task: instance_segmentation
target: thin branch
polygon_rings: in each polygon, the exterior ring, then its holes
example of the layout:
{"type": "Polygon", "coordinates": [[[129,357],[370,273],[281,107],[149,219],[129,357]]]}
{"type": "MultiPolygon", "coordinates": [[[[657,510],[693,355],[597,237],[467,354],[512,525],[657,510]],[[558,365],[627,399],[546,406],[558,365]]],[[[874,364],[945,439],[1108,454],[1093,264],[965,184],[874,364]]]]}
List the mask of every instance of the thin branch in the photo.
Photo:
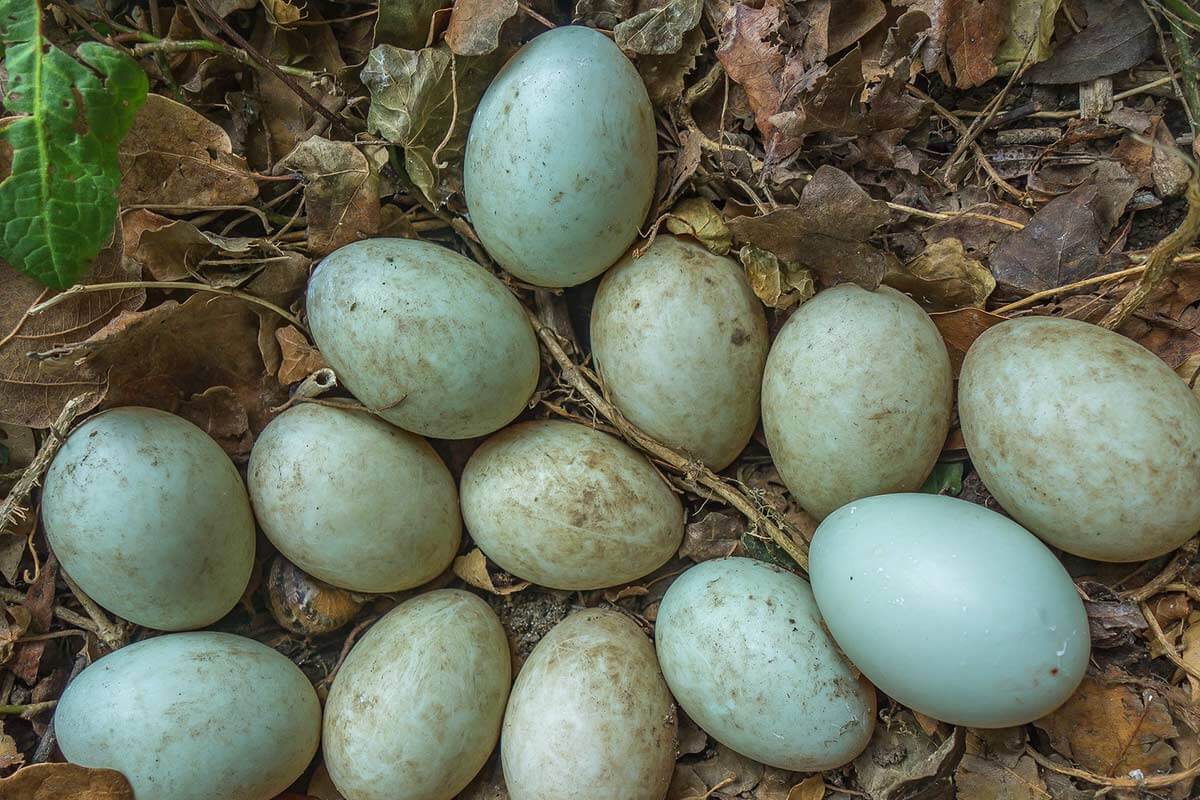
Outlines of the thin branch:
{"type": "Polygon", "coordinates": [[[1153,612],[1146,603],[1142,602],[1139,607],[1157,642],[1163,650],[1163,654],[1177,667],[1191,677],[1200,680],[1200,669],[1188,664],[1178,653],[1175,648],[1175,644],[1169,640],[1166,636],[1153,612]]]}
{"type": "Polygon", "coordinates": [[[1027,744],[1025,752],[1029,755],[1040,765],[1052,771],[1098,785],[1114,787],[1135,789],[1139,788],[1148,789],[1165,788],[1193,778],[1200,774],[1200,759],[1186,769],[1180,772],[1149,776],[1139,780],[1133,778],[1104,776],[1084,770],[1057,764],[1027,744]]]}
{"type": "MultiPolygon", "coordinates": [[[[172,54],[192,52],[209,52],[227,56],[244,65],[262,69],[266,69],[245,50],[228,46],[221,42],[203,39],[193,40],[155,39],[134,45],[132,55],[140,57],[161,54],[172,54]]],[[[281,72],[312,81],[318,80],[322,75],[311,71],[286,65],[276,65],[281,72]]],[[[142,36],[149,37],[148,33],[142,36]]]]}

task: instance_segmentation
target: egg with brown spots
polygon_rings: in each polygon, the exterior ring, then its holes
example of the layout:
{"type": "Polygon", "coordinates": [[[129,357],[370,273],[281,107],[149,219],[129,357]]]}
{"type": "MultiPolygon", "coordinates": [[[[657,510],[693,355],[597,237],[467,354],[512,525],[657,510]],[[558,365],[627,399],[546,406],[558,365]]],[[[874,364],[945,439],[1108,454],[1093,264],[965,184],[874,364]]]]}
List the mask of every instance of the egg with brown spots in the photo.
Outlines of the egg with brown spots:
{"type": "Polygon", "coordinates": [[[560,287],[576,285],[597,276],[615,262],[634,240],[651,204],[656,179],[657,149],[654,114],[645,86],[636,68],[607,36],[585,26],[564,26],[540,34],[518,52],[496,76],[479,103],[470,127],[464,163],[464,190],[472,224],[490,255],[518,279],[539,286],[560,287]]]}
{"type": "Polygon", "coordinates": [[[325,708],[322,743],[325,765],[334,784],[345,800],[450,800],[472,780],[486,762],[497,742],[510,686],[511,668],[507,639],[498,617],[482,599],[461,590],[444,589],[425,593],[403,603],[375,623],[352,648],[333,681],[325,708]]]}
{"type": "Polygon", "coordinates": [[[836,768],[854,759],[869,742],[875,722],[875,690],[838,650],[824,628],[810,585],[800,577],[773,565],[743,557],[706,561],[684,572],[668,589],[657,613],[655,634],[658,658],[670,689],[684,711],[709,735],[748,758],[782,769],[810,772],[836,768]]]}
{"type": "Polygon", "coordinates": [[[759,418],[759,392],[768,346],[767,325],[762,305],[753,292],[741,266],[729,258],[713,254],[694,241],[660,234],[640,258],[627,254],[602,278],[592,309],[590,326],[593,354],[613,401],[628,419],[659,440],[689,454],[715,470],[730,464],[748,443],[759,418]]]}
{"type": "Polygon", "coordinates": [[[418,240],[382,238],[353,242],[324,257],[313,273],[307,288],[307,310],[315,342],[343,385],[369,410],[397,426],[424,436],[455,439],[485,435],[509,423],[523,410],[537,382],[540,364],[536,338],[522,307],[500,280],[470,259],[444,247],[418,240]]]}
{"type": "Polygon", "coordinates": [[[505,716],[501,745],[504,778],[511,800],[663,800],[674,768],[677,723],[674,704],[658,668],[652,643],[636,622],[617,611],[592,609],[575,613],[554,627],[536,646],[518,674],[505,716]]]}
{"type": "Polygon", "coordinates": [[[1150,559],[1180,546],[1200,530],[1200,400],[1162,360],[1130,339],[1088,323],[1057,318],[1029,317],[1004,322],[982,333],[966,354],[959,385],[959,412],[963,434],[972,462],[989,491],[1009,514],[1048,543],[1076,555],[1104,561],[1125,562],[1150,559]]]}
{"type": "Polygon", "coordinates": [[[683,506],[676,494],[645,457],[617,438],[584,425],[565,421],[534,421],[514,425],[488,439],[470,458],[461,477],[460,492],[464,522],[476,544],[490,559],[515,576],[552,589],[586,590],[619,585],[646,575],[666,562],[678,548],[683,534],[683,506]]]}

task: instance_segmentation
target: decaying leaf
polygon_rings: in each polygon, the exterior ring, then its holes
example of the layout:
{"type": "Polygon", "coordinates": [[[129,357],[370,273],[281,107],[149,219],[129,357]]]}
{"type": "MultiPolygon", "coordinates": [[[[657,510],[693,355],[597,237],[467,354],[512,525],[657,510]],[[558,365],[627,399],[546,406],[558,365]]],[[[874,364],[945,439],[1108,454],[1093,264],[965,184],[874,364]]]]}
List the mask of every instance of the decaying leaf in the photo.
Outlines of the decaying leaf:
{"type": "Polygon", "coordinates": [[[382,45],[372,50],[360,76],[372,96],[367,128],[404,149],[404,168],[413,182],[430,201],[439,204],[457,189],[455,173],[459,172],[469,124],[479,100],[502,60],[500,51],[478,58],[458,57],[442,46],[415,51],[382,45]]]}
{"type": "MultiPolygon", "coordinates": [[[[263,240],[246,237],[231,237],[201,230],[187,220],[173,220],[146,209],[135,209],[122,214],[121,222],[125,240],[125,257],[127,273],[163,281],[179,280],[202,271],[206,259],[234,261],[249,254],[263,244],[263,240]]],[[[268,246],[267,251],[272,255],[278,255],[280,251],[268,246]]]]}
{"type": "Polygon", "coordinates": [[[499,586],[488,569],[488,561],[480,549],[474,547],[469,553],[455,558],[452,567],[454,574],[467,583],[477,588],[482,589],[494,595],[505,596],[527,589],[531,584],[527,581],[516,580],[505,573],[501,573],[499,586]]]}
{"type": "Polygon", "coordinates": [[[306,184],[304,197],[307,214],[307,238],[309,250],[318,255],[324,255],[346,244],[375,235],[380,227],[379,178],[373,164],[354,143],[328,140],[317,135],[304,141],[280,162],[278,170],[293,170],[303,174],[306,184]]]}
{"type": "Polygon", "coordinates": [[[91,768],[68,763],[48,763],[26,766],[7,778],[0,779],[0,800],[134,800],[133,790],[125,776],[115,770],[91,768]]]}
{"type": "Polygon", "coordinates": [[[981,85],[997,74],[995,59],[998,48],[1008,35],[1010,5],[1009,0],[945,0],[945,13],[948,20],[945,43],[947,54],[954,70],[957,88],[963,89],[981,85]]]}
{"type": "Polygon", "coordinates": [[[737,515],[719,512],[708,512],[701,520],[690,522],[686,525],[683,542],[678,551],[679,558],[688,558],[697,563],[702,561],[730,556],[737,550],[741,537],[747,528],[743,518],[737,515]]]}
{"type": "Polygon", "coordinates": [[[728,76],[745,90],[758,127],[766,142],[770,142],[775,129],[770,118],[780,110],[783,94],[780,83],[786,59],[777,43],[786,18],[781,0],[767,0],[759,9],[741,2],[734,5],[723,21],[720,38],[721,43],[716,55],[728,76]]]}
{"type": "Polygon", "coordinates": [[[691,197],[681,201],[674,206],[666,220],[665,224],[670,233],[687,235],[696,239],[710,251],[719,255],[725,255],[730,251],[732,244],[732,235],[726,223],[714,206],[708,200],[698,197],[691,197]]]}
{"type": "Polygon", "coordinates": [[[731,220],[729,226],[737,240],[770,251],[783,260],[795,262],[811,269],[821,277],[824,283],[854,282],[868,289],[875,289],[896,261],[895,257],[866,243],[876,230],[890,220],[890,213],[884,203],[874,200],[845,173],[835,168],[822,165],[805,187],[797,206],[783,207],[759,217],[742,217],[731,220]]]}
{"type": "Polygon", "coordinates": [[[613,32],[616,43],[624,51],[642,55],[662,56],[676,53],[682,48],[685,35],[699,24],[705,0],[668,0],[664,5],[649,9],[616,25],[613,32]]]}
{"type": "Polygon", "coordinates": [[[836,53],[858,42],[887,16],[887,10],[881,0],[841,0],[831,4],[829,11],[827,47],[829,53],[836,53]]]}
{"type": "Polygon", "coordinates": [[[793,262],[782,261],[771,252],[747,244],[738,252],[738,257],[747,273],[753,291],[766,306],[778,309],[786,309],[804,302],[814,296],[816,291],[815,282],[811,271],[793,262]]]}
{"type": "Polygon", "coordinates": [[[988,328],[1006,319],[977,308],[962,308],[948,312],[931,314],[931,318],[939,330],[947,347],[954,376],[958,375],[967,350],[979,335],[988,328]]]}
{"type": "Polygon", "coordinates": [[[1088,770],[1104,776],[1125,776],[1137,769],[1147,776],[1169,772],[1175,752],[1167,741],[1178,735],[1167,706],[1162,699],[1147,691],[1140,693],[1133,687],[1121,684],[1106,685],[1088,676],[1070,699],[1056,711],[1033,723],[1049,736],[1052,747],[1060,754],[1088,770]]]}
{"type": "Polygon", "coordinates": [[[956,800],[1043,800],[1048,796],[1044,782],[1040,778],[1038,767],[1033,758],[1027,755],[1021,757],[1011,766],[977,755],[965,754],[955,773],[956,800]]]}
{"type": "Polygon", "coordinates": [[[787,796],[787,800],[822,800],[826,795],[826,789],[824,781],[820,773],[806,778],[798,784],[792,787],[787,796]]]}
{"type": "Polygon", "coordinates": [[[890,724],[876,726],[873,736],[866,749],[853,763],[859,783],[873,800],[898,800],[922,786],[933,797],[935,787],[947,787],[964,751],[965,743],[962,729],[957,728],[943,741],[937,741],[920,729],[912,715],[905,710],[891,717],[890,724]]]}
{"type": "Polygon", "coordinates": [[[1046,60],[1030,69],[1026,74],[1028,80],[1035,83],[1066,84],[1082,83],[1101,77],[1111,75],[1139,64],[1157,50],[1157,41],[1150,19],[1144,6],[1137,0],[1084,0],[1088,22],[1087,27],[1058,47],[1046,60]]]}
{"type": "Polygon", "coordinates": [[[327,366],[322,354],[309,343],[306,337],[294,326],[288,325],[275,330],[275,337],[281,350],[281,362],[278,372],[278,380],[283,384],[291,384],[302,380],[314,372],[327,366]]]}
{"type": "Polygon", "coordinates": [[[386,44],[406,49],[417,50],[431,42],[431,28],[435,13],[441,9],[451,6],[453,0],[380,0],[375,29],[375,44],[386,44]]]}
{"type": "Polygon", "coordinates": [[[284,29],[290,28],[305,17],[304,3],[302,1],[299,7],[288,0],[261,0],[261,3],[270,23],[284,29]]]}
{"type": "Polygon", "coordinates": [[[481,56],[495,51],[499,45],[500,28],[518,11],[518,0],[455,0],[445,38],[447,44],[452,52],[460,56],[481,56]]]}
{"type": "Polygon", "coordinates": [[[1009,31],[1007,37],[996,52],[995,61],[998,74],[1006,76],[1012,74],[1023,61],[1029,66],[1039,63],[1048,57],[1052,51],[1050,42],[1054,32],[1054,20],[1063,0],[1013,0],[1009,13],[1009,31]]]}
{"type": "Polygon", "coordinates": [[[612,30],[619,23],[634,14],[635,0],[576,0],[574,10],[574,20],[578,23],[605,30],[612,30]]]}
{"type": "Polygon", "coordinates": [[[996,280],[981,262],[968,256],[960,239],[946,238],[932,244],[897,270],[889,271],[884,278],[884,283],[909,294],[929,310],[951,310],[967,307],[981,308],[996,286],[996,280]]]}
{"type": "Polygon", "coordinates": [[[698,25],[683,36],[683,43],[677,52],[661,56],[642,56],[637,59],[636,65],[642,77],[652,101],[656,106],[666,106],[680,99],[684,90],[684,78],[693,68],[704,43],[704,32],[698,25]]]}
{"type": "Polygon", "coordinates": [[[719,743],[712,757],[700,762],[686,765],[678,764],[667,796],[669,800],[682,800],[689,797],[705,797],[707,791],[719,785],[723,796],[734,797],[754,789],[764,775],[764,766],[739,754],[719,743]],[[698,788],[700,792],[692,794],[698,788]]]}

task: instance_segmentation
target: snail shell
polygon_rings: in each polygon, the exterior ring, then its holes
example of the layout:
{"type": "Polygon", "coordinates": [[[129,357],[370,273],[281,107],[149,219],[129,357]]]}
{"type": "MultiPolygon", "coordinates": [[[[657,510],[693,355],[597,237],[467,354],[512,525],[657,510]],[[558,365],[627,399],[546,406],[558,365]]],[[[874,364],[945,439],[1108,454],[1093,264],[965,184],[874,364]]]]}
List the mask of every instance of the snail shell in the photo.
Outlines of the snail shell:
{"type": "Polygon", "coordinates": [[[271,565],[267,580],[268,605],[272,615],[281,626],[294,633],[310,636],[328,634],[348,624],[363,606],[365,600],[359,595],[323,582],[307,574],[281,555],[277,555],[271,565]]]}

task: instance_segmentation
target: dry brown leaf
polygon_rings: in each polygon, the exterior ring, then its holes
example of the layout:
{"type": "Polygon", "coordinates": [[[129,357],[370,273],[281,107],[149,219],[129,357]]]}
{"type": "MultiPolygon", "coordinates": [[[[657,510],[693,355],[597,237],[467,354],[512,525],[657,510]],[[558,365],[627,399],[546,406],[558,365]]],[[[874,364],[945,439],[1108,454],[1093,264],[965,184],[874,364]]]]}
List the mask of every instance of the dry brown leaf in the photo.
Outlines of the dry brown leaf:
{"type": "Polygon", "coordinates": [[[281,384],[291,384],[304,379],[317,370],[328,366],[320,352],[312,346],[302,332],[292,325],[288,325],[275,330],[275,337],[281,352],[281,364],[278,370],[278,378],[281,384]]]}
{"type": "Polygon", "coordinates": [[[950,356],[953,372],[956,378],[961,368],[963,359],[968,349],[978,336],[990,327],[1004,321],[1006,318],[975,308],[966,308],[958,310],[930,315],[942,336],[950,356]]]}
{"type": "Polygon", "coordinates": [[[210,257],[218,250],[225,257],[237,258],[249,253],[261,240],[248,237],[227,237],[200,230],[193,224],[184,220],[172,220],[146,209],[135,209],[122,214],[121,223],[125,241],[125,255],[127,271],[132,275],[140,274],[151,279],[166,281],[179,280],[195,274],[202,268],[201,261],[210,257]]]}
{"type": "Polygon", "coordinates": [[[954,70],[957,88],[963,89],[979,86],[998,74],[995,59],[996,52],[1008,36],[1010,0],[945,0],[945,44],[947,53],[954,70]]]}
{"type": "MultiPolygon", "coordinates": [[[[52,295],[43,285],[0,263],[0,378],[0,421],[35,428],[49,428],[70,398],[85,395],[88,399],[80,409],[81,414],[98,404],[104,392],[103,380],[95,374],[82,374],[70,367],[30,357],[30,353],[40,353],[84,339],[102,328],[118,313],[139,308],[145,300],[145,290],[133,289],[82,293],[36,315],[26,316],[27,309],[52,295]]],[[[119,230],[115,241],[99,255],[84,283],[98,283],[138,279],[123,262],[119,230]]]]}
{"type": "Polygon", "coordinates": [[[679,558],[689,558],[695,562],[730,556],[737,550],[746,527],[744,520],[740,515],[718,512],[708,512],[702,519],[686,524],[684,538],[678,552],[679,558]]]}
{"type": "Polygon", "coordinates": [[[1049,736],[1051,745],[1058,753],[1088,770],[1104,776],[1125,776],[1137,769],[1147,776],[1170,772],[1175,752],[1167,741],[1178,734],[1167,706],[1161,698],[1147,691],[1141,694],[1134,688],[1125,684],[1105,685],[1090,677],[1085,679],[1073,696],[1059,710],[1033,723],[1049,736]]]}
{"type": "Polygon", "coordinates": [[[831,4],[828,27],[828,53],[836,53],[856,43],[886,17],[886,8],[880,0],[841,0],[831,4]]]}
{"type": "Polygon", "coordinates": [[[280,28],[289,29],[306,16],[304,9],[295,5],[287,0],[260,0],[269,21],[280,28]]]}
{"type": "Polygon", "coordinates": [[[25,635],[32,621],[32,616],[29,609],[21,605],[6,605],[0,613],[0,664],[6,664],[13,655],[16,644],[21,637],[25,635]]]}
{"type": "Polygon", "coordinates": [[[453,573],[467,583],[477,588],[482,589],[492,594],[502,596],[513,594],[528,588],[531,584],[527,581],[516,580],[509,576],[498,585],[488,569],[487,559],[479,548],[474,548],[465,555],[456,557],[452,566],[453,573]]]}
{"type": "Polygon", "coordinates": [[[668,230],[673,234],[690,236],[696,239],[708,250],[719,255],[728,255],[732,245],[732,237],[727,224],[711,202],[701,197],[691,197],[678,202],[672,209],[665,223],[668,230]]]}
{"type": "Polygon", "coordinates": [[[133,790],[128,781],[121,773],[114,770],[90,768],[68,763],[49,763],[27,766],[8,777],[0,780],[0,800],[134,800],[133,790]]]}
{"type": "Polygon", "coordinates": [[[982,263],[968,256],[961,241],[953,238],[946,238],[928,246],[925,250],[899,268],[885,275],[883,283],[909,294],[928,310],[951,310],[967,307],[981,308],[996,286],[996,280],[982,263]]]}
{"type": "Polygon", "coordinates": [[[791,789],[787,796],[787,800],[823,800],[826,794],[826,790],[823,778],[819,773],[808,777],[791,789]]]}
{"type": "Polygon", "coordinates": [[[518,0],[455,0],[445,37],[446,42],[452,52],[461,56],[478,56],[493,52],[499,45],[499,36],[502,25],[516,14],[518,9],[518,0]]]}
{"type": "MultiPolygon", "coordinates": [[[[679,100],[684,90],[684,78],[693,69],[704,44],[704,32],[698,25],[686,33],[683,38],[681,47],[674,53],[658,56],[646,55],[638,58],[636,64],[652,101],[656,106],[667,106],[679,100]]],[[[685,130],[680,132],[681,136],[690,133],[685,130]]]]}
{"type": "Polygon", "coordinates": [[[353,143],[326,139],[318,135],[304,141],[280,161],[276,171],[296,171],[304,176],[308,249],[317,255],[324,255],[346,244],[375,235],[381,226],[379,177],[371,161],[353,143]]]}
{"type": "Polygon", "coordinates": [[[780,83],[786,59],[779,45],[781,32],[787,23],[783,0],[766,0],[760,10],[743,3],[736,4],[723,20],[720,35],[721,43],[716,55],[729,77],[745,90],[758,127],[766,142],[770,142],[775,129],[770,118],[780,110],[783,94],[780,83]]]}
{"type": "Polygon", "coordinates": [[[919,785],[922,789],[922,795],[929,797],[949,796],[952,775],[965,748],[965,737],[961,728],[954,728],[951,735],[940,741],[924,733],[909,712],[902,711],[892,717],[891,725],[877,725],[865,751],[853,761],[858,782],[873,800],[892,800],[912,796],[919,785]]]}
{"type": "Polygon", "coordinates": [[[771,120],[788,140],[797,140],[805,134],[824,131],[844,133],[866,132],[869,127],[862,99],[865,84],[861,50],[856,47],[830,67],[827,72],[813,82],[811,88],[797,95],[782,113],[772,116],[771,120]]]}
{"type": "Polygon", "coordinates": [[[722,783],[720,791],[726,796],[735,797],[754,788],[760,781],[764,773],[765,766],[738,753],[725,745],[717,743],[715,755],[703,761],[690,765],[697,776],[710,788],[722,783]]]}
{"type": "Polygon", "coordinates": [[[20,752],[14,739],[4,731],[3,722],[0,720],[0,769],[9,769],[21,766],[25,760],[25,756],[20,752]]]}
{"type": "Polygon", "coordinates": [[[769,308],[786,309],[806,301],[815,295],[815,282],[811,271],[793,262],[782,261],[771,252],[748,244],[739,251],[738,256],[746,272],[752,288],[758,298],[769,308]]]}
{"type": "Polygon", "coordinates": [[[683,47],[686,34],[695,29],[699,23],[705,0],[668,0],[617,24],[613,31],[615,43],[627,53],[649,56],[664,56],[676,53],[683,47]]]}
{"type": "Polygon", "coordinates": [[[119,195],[122,205],[149,205],[198,207],[245,204],[258,196],[258,185],[241,157],[233,154],[231,140],[225,131],[195,110],[162,96],[151,94],[138,113],[131,130],[122,143],[119,155],[122,179],[119,195]]]}
{"type": "MultiPolygon", "coordinates": [[[[1182,646],[1180,655],[1183,661],[1196,670],[1200,672],[1200,612],[1193,612],[1189,617],[1182,636],[1182,646]]],[[[1192,701],[1200,704],[1200,681],[1189,675],[1188,680],[1190,687],[1192,701]]]]}
{"type": "Polygon", "coordinates": [[[1029,755],[1022,756],[1012,767],[977,755],[965,754],[955,773],[956,800],[1044,800],[1047,796],[1045,783],[1041,780],[1036,762],[1029,755]]]}

